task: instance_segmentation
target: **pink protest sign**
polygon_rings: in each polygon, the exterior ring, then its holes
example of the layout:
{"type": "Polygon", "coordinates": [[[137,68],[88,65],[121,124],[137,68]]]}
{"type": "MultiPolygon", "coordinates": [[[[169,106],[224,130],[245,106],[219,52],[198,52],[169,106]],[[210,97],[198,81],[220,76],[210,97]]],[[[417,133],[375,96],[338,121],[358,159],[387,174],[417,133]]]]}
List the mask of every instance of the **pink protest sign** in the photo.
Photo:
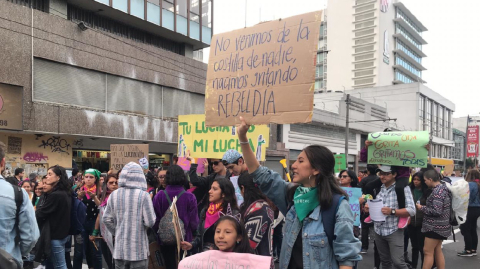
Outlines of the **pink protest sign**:
{"type": "MultiPolygon", "coordinates": [[[[191,164],[190,163],[185,157],[179,157],[178,160],[177,164],[185,171],[189,171],[190,169],[191,164]]],[[[197,172],[198,173],[202,173],[205,171],[204,160],[206,160],[206,158],[194,158],[196,159],[196,163],[198,163],[197,172]]]]}
{"type": "Polygon", "coordinates": [[[224,252],[216,250],[210,250],[186,258],[181,261],[178,267],[180,269],[192,269],[190,268],[201,269],[214,268],[219,269],[242,268],[257,269],[261,269],[270,268],[271,261],[271,257],[267,256],[263,256],[251,254],[236,253],[230,252],[224,252]]]}

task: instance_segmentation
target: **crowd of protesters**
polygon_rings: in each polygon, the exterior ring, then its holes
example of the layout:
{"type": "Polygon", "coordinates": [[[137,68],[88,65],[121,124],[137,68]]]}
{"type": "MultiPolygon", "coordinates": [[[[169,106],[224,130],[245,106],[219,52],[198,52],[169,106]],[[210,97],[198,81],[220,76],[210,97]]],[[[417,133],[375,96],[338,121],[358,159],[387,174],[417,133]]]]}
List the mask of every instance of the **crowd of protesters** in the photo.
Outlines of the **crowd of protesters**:
{"type": "MultiPolygon", "coordinates": [[[[165,268],[176,268],[182,257],[210,250],[252,254],[272,257],[270,268],[275,268],[275,262],[281,268],[354,268],[362,259],[361,254],[366,254],[373,238],[375,268],[446,268],[441,243],[453,233],[450,221],[452,197],[443,177],[431,165],[414,173],[407,167],[369,164],[366,170],[357,174],[350,170],[341,170],[337,177],[334,172],[335,160],[332,152],[325,147],[313,145],[306,147],[291,166],[292,183],[284,180],[283,176],[260,164],[250,146],[247,135],[249,125],[240,117],[241,124],[236,128],[242,153],[229,149],[221,159],[210,159],[204,162],[205,173],[197,174],[198,163],[187,154],[186,159],[192,163],[189,172],[174,164],[165,169],[152,171],[133,162],[127,164],[118,172],[102,173],[94,168],[82,172],[74,169],[70,178],[63,167],[56,165],[48,168],[46,176],[31,174],[26,178],[24,169],[16,168],[14,176],[5,179],[0,176],[1,228],[6,236],[0,245],[0,262],[8,261],[20,268],[82,268],[85,259],[88,268],[101,269],[105,263],[108,268],[149,268],[150,244],[158,244],[165,268]],[[360,226],[354,226],[354,218],[344,188],[360,188],[364,196],[358,201],[361,206],[360,226]],[[174,199],[183,235],[181,256],[177,255],[177,243],[172,223],[172,203],[174,199]],[[382,199],[385,222],[374,221],[369,217],[369,199],[382,199]],[[409,240],[411,244],[411,258],[407,251],[409,240]],[[238,177],[233,185],[230,177],[238,177]],[[73,261],[70,255],[74,246],[73,261]],[[239,194],[243,202],[238,202],[239,194]]],[[[466,176],[470,192],[467,221],[459,227],[465,239],[465,249],[457,254],[468,257],[476,255],[478,242],[476,224],[480,214],[480,173],[472,168],[466,176]]],[[[0,170],[5,170],[5,145],[0,142],[0,170]]],[[[370,141],[360,155],[365,157],[370,141]]]]}

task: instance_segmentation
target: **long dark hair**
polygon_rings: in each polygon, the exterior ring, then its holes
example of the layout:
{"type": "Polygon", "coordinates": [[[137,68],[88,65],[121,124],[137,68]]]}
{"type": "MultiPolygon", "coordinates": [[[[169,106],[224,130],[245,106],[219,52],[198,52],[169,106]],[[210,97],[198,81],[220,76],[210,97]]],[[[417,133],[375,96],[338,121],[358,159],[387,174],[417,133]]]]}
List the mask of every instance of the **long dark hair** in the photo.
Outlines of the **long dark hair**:
{"type": "Polygon", "coordinates": [[[357,176],[356,173],[351,170],[343,170],[339,173],[339,177],[343,174],[341,173],[347,172],[347,174],[351,179],[351,184],[350,182],[351,187],[358,187],[358,183],[359,181],[357,176]]]}
{"type": "Polygon", "coordinates": [[[62,166],[56,165],[51,167],[46,171],[50,170],[54,173],[59,177],[59,182],[55,185],[54,190],[55,191],[59,190],[60,191],[64,191],[68,193],[70,196],[71,192],[71,183],[69,179],[68,181],[68,176],[65,169],[62,166]]]}
{"type": "Polygon", "coordinates": [[[421,183],[421,187],[422,197],[427,198],[429,191],[429,189],[425,182],[423,174],[423,172],[419,171],[412,176],[412,180],[409,184],[412,194],[414,193],[415,187],[413,180],[414,182],[415,177],[417,177],[419,178],[421,183]]]}
{"type": "Polygon", "coordinates": [[[34,207],[36,203],[36,201],[39,196],[37,196],[36,192],[35,192],[39,184],[38,183],[34,185],[33,190],[32,203],[34,207]]]}
{"type": "Polygon", "coordinates": [[[102,186],[102,191],[99,197],[100,202],[103,203],[107,195],[108,187],[108,183],[109,179],[113,177],[113,178],[117,179],[117,185],[118,183],[118,179],[116,175],[117,174],[107,174],[104,179],[104,182],[102,186]]]}
{"type": "Polygon", "coordinates": [[[251,204],[258,200],[263,200],[267,202],[270,206],[272,204],[270,200],[264,195],[256,185],[253,180],[253,178],[248,172],[244,172],[239,176],[238,180],[238,184],[241,189],[242,185],[244,188],[244,196],[243,194],[244,201],[241,205],[240,207],[240,211],[242,218],[244,217],[245,213],[245,212],[251,204]]]}
{"type": "Polygon", "coordinates": [[[467,174],[465,178],[467,182],[473,182],[477,183],[477,184],[480,190],[480,182],[475,180],[480,180],[480,173],[479,171],[475,169],[471,169],[467,174]]]}
{"type": "MultiPolygon", "coordinates": [[[[218,183],[223,195],[224,195],[223,201],[221,206],[223,211],[221,212],[226,213],[228,205],[230,204],[230,206],[233,212],[239,212],[239,210],[235,193],[235,189],[232,183],[229,179],[223,178],[216,178],[212,183],[212,185],[214,181],[218,183]]],[[[209,205],[209,203],[208,202],[205,206],[205,210],[207,210],[209,205]]],[[[205,214],[203,214],[202,216],[203,220],[205,218],[205,214]]]]}
{"type": "Polygon", "coordinates": [[[170,185],[175,185],[184,187],[188,182],[187,178],[184,171],[180,166],[176,165],[171,165],[167,170],[165,177],[165,182],[167,186],[170,185]]]}
{"type": "MultiPolygon", "coordinates": [[[[317,198],[319,201],[320,205],[323,209],[327,209],[331,206],[334,194],[339,194],[348,198],[347,194],[340,187],[335,179],[334,172],[335,161],[333,153],[326,147],[318,145],[310,145],[303,150],[307,157],[311,167],[319,171],[315,178],[315,184],[317,187],[317,198]]],[[[296,189],[298,186],[290,189],[288,193],[289,200],[292,200],[296,189]]]]}
{"type": "MultiPolygon", "coordinates": [[[[254,250],[250,247],[249,238],[243,223],[239,223],[236,219],[231,216],[226,215],[228,216],[222,216],[214,225],[214,230],[215,232],[217,227],[221,222],[226,221],[230,221],[234,226],[238,236],[239,235],[240,235],[242,239],[239,243],[234,246],[233,251],[233,252],[238,253],[247,253],[254,254],[254,250]]],[[[215,245],[214,249],[218,251],[218,249],[215,245]]]]}

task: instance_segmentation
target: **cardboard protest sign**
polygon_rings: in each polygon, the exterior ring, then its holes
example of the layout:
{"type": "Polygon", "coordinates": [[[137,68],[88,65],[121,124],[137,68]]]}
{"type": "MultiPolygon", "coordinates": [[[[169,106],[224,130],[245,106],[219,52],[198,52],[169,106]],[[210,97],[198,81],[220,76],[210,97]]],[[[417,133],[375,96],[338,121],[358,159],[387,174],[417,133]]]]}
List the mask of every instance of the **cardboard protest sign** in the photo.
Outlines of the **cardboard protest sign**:
{"type": "Polygon", "coordinates": [[[334,171],[335,173],[339,173],[341,171],[346,169],[346,167],[347,167],[345,154],[335,154],[334,156],[335,160],[335,164],[334,171]]]}
{"type": "Polygon", "coordinates": [[[370,133],[368,136],[368,140],[374,143],[368,147],[368,164],[380,164],[400,166],[411,167],[426,167],[428,162],[428,152],[424,145],[429,144],[429,136],[428,131],[422,131],[418,132],[384,132],[370,133]]]}
{"type": "MultiPolygon", "coordinates": [[[[140,164],[140,159],[145,158],[148,160],[149,146],[148,144],[111,144],[110,147],[111,155],[111,159],[110,164],[113,169],[118,171],[122,169],[124,165],[130,162],[135,162],[140,164]]],[[[141,164],[144,164],[143,160],[141,164]]]]}
{"type": "MultiPolygon", "coordinates": [[[[185,171],[189,171],[191,166],[191,163],[184,157],[180,157],[178,158],[178,162],[177,164],[185,171]]],[[[198,164],[196,172],[201,174],[205,171],[204,160],[207,158],[195,158],[196,160],[195,164],[196,163],[198,164]]]]}
{"type": "Polygon", "coordinates": [[[348,195],[349,197],[349,202],[352,212],[354,215],[354,226],[360,226],[360,210],[361,210],[360,206],[359,199],[362,195],[362,191],[361,188],[342,187],[348,195]]]}
{"type": "Polygon", "coordinates": [[[316,60],[320,26],[322,19],[322,11],[317,11],[279,20],[262,23],[254,26],[220,34],[213,36],[207,73],[205,106],[207,126],[233,126],[238,116],[243,116],[249,124],[258,124],[277,123],[282,124],[311,122],[313,111],[313,106],[316,60]]]}
{"type": "Polygon", "coordinates": [[[270,268],[271,261],[272,257],[251,254],[247,254],[230,252],[224,252],[217,250],[210,250],[191,256],[187,257],[181,261],[178,267],[180,269],[208,269],[212,268],[219,269],[225,269],[238,268],[261,269],[270,268]]]}
{"type": "MultiPolygon", "coordinates": [[[[205,115],[196,115],[179,115],[178,130],[179,137],[178,142],[178,157],[184,157],[189,149],[191,157],[202,158],[212,158],[221,159],[228,149],[235,149],[241,153],[241,145],[234,126],[218,127],[205,127],[205,115]]],[[[265,125],[252,125],[248,132],[250,146],[257,156],[257,160],[261,161],[265,161],[266,150],[269,143],[269,127],[265,125]]]]}
{"type": "Polygon", "coordinates": [[[448,164],[450,165],[446,165],[444,171],[444,175],[449,176],[451,176],[452,172],[453,174],[454,168],[454,164],[448,164]]]}

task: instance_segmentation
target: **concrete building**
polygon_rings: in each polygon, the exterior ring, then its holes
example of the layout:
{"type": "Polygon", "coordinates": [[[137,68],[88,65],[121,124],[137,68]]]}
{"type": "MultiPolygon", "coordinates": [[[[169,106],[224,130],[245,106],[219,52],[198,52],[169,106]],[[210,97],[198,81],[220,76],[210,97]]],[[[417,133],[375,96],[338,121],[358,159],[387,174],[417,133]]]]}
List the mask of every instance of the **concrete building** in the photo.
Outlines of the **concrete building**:
{"type": "MultiPolygon", "coordinates": [[[[353,96],[359,98],[364,102],[370,102],[377,105],[388,112],[388,116],[397,121],[389,121],[392,128],[403,131],[428,131],[431,135],[433,145],[431,148],[432,164],[439,166],[453,163],[452,158],[452,150],[455,144],[452,132],[452,115],[455,110],[455,106],[452,102],[420,83],[403,84],[350,90],[345,92],[353,96]]],[[[344,93],[333,92],[320,94],[315,95],[315,107],[323,109],[327,111],[333,112],[338,109],[338,101],[345,98],[344,93]]],[[[352,113],[351,121],[363,120],[363,118],[358,118],[352,113]]],[[[381,131],[383,126],[379,126],[375,131],[381,131]]],[[[368,128],[369,123],[365,123],[363,128],[368,128]]]]}
{"type": "Polygon", "coordinates": [[[463,169],[463,167],[465,156],[465,147],[466,133],[455,128],[453,128],[453,139],[455,143],[455,147],[452,150],[452,157],[454,160],[455,165],[455,169],[463,169]]]}
{"type": "MultiPolygon", "coordinates": [[[[345,154],[346,105],[344,97],[340,97],[335,101],[330,102],[332,110],[326,110],[325,104],[319,103],[315,105],[312,121],[310,124],[290,124],[282,125],[281,130],[278,135],[280,139],[289,150],[289,158],[291,162],[295,161],[298,155],[307,146],[313,144],[321,145],[330,149],[333,153],[340,154],[345,154]]],[[[371,102],[367,102],[361,99],[352,96],[350,114],[351,118],[360,121],[376,121],[371,123],[357,122],[351,122],[349,127],[348,150],[349,148],[348,164],[350,168],[358,168],[359,152],[364,145],[366,136],[370,132],[375,132],[383,129],[389,126],[389,122],[381,121],[389,117],[385,108],[371,102]]],[[[363,167],[367,166],[364,163],[363,167]]]]}
{"type": "Polygon", "coordinates": [[[135,143],[149,144],[151,164],[157,166],[170,163],[177,146],[177,115],[204,113],[204,94],[207,65],[192,58],[195,51],[209,46],[213,29],[213,0],[192,1],[182,0],[97,0],[10,0],[0,2],[0,42],[3,52],[0,56],[0,93],[2,97],[0,119],[0,140],[7,144],[7,168],[25,167],[28,172],[42,171],[50,165],[58,164],[71,169],[73,158],[81,169],[90,166],[99,168],[103,171],[109,168],[110,144],[135,143]]]}
{"type": "Polygon", "coordinates": [[[336,91],[392,85],[397,84],[418,82],[425,83],[422,77],[422,72],[427,69],[422,65],[422,58],[427,56],[423,53],[422,46],[427,44],[421,33],[428,30],[399,0],[330,0],[328,4],[321,30],[321,34],[317,56],[316,92],[336,91]]]}

